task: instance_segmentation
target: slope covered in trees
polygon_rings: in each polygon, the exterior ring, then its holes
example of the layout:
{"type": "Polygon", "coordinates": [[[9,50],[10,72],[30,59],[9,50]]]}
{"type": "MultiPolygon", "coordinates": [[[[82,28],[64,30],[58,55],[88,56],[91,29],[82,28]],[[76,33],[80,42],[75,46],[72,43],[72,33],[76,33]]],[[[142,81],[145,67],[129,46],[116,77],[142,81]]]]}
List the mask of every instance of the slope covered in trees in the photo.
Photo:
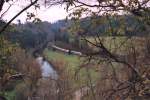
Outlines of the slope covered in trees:
{"type": "Polygon", "coordinates": [[[97,17],[99,16],[93,17],[89,17],[80,19],[80,20],[77,24],[76,20],[71,20],[65,21],[67,20],[61,20],[54,23],[43,22],[35,23],[31,23],[29,22],[24,24],[18,23],[20,24],[13,25],[13,32],[8,33],[7,36],[10,40],[16,43],[19,43],[21,47],[28,49],[30,48],[34,48],[38,46],[48,42],[52,42],[61,41],[65,43],[72,43],[70,42],[82,36],[80,35],[91,36],[96,36],[97,34],[101,36],[143,36],[148,34],[149,29],[147,29],[145,25],[141,23],[140,19],[135,19],[135,17],[130,15],[124,16],[126,15],[121,15],[114,17],[103,16],[97,17]],[[122,24],[122,22],[124,22],[127,24],[122,24]],[[110,30],[114,32],[111,34],[110,30]],[[77,29],[76,26],[79,26],[77,29]]]}

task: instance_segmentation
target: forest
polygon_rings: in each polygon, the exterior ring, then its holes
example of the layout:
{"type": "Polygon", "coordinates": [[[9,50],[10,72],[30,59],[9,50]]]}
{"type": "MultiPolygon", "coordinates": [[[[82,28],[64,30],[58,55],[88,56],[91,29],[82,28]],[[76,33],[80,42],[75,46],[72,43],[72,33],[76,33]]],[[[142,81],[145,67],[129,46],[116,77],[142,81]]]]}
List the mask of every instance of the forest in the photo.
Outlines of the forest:
{"type": "Polygon", "coordinates": [[[1,0],[0,3],[0,100],[150,100],[150,94],[150,38],[149,34],[150,30],[150,0],[25,0],[21,1],[17,0],[1,0]],[[43,7],[49,9],[54,6],[63,6],[67,13],[66,19],[61,19],[54,22],[42,21],[35,13],[43,7]],[[7,21],[5,20],[5,14],[11,14],[9,11],[13,5],[21,5],[23,1],[26,5],[20,12],[16,13],[14,17],[7,21]],[[26,20],[24,23],[21,19],[14,23],[13,21],[24,12],[26,13],[26,20]],[[33,6],[34,10],[30,12],[27,11],[33,6]],[[10,5],[6,9],[5,5],[10,5]]]}

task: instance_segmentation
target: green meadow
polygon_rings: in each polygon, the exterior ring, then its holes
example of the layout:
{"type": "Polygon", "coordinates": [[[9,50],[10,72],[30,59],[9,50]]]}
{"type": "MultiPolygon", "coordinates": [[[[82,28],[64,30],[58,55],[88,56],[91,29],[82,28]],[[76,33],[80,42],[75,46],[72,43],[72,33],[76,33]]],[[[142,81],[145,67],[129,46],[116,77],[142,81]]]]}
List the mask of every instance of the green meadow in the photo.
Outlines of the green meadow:
{"type": "Polygon", "coordinates": [[[98,74],[95,67],[93,66],[86,66],[82,67],[83,62],[84,58],[74,55],[65,54],[65,53],[57,51],[54,51],[46,49],[45,48],[44,55],[46,55],[47,59],[51,61],[56,61],[54,60],[61,61],[65,61],[68,65],[66,69],[69,71],[71,78],[72,76],[72,80],[74,83],[74,85],[78,87],[80,84],[84,85],[82,84],[86,85],[87,83],[87,81],[90,81],[93,82],[94,84],[97,79],[98,74]],[[86,80],[89,79],[89,75],[91,79],[92,80],[86,80]]]}

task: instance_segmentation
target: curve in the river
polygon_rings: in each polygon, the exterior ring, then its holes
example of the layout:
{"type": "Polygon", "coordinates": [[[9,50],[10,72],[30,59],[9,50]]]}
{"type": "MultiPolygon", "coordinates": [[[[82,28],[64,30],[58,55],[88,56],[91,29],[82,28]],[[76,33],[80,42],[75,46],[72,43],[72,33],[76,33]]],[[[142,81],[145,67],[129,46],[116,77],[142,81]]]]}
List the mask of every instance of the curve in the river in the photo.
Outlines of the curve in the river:
{"type": "Polygon", "coordinates": [[[38,63],[40,64],[42,72],[42,77],[44,78],[48,78],[49,77],[56,80],[57,78],[58,80],[58,75],[56,70],[50,65],[48,61],[44,60],[43,57],[38,57],[37,60],[38,63]]]}

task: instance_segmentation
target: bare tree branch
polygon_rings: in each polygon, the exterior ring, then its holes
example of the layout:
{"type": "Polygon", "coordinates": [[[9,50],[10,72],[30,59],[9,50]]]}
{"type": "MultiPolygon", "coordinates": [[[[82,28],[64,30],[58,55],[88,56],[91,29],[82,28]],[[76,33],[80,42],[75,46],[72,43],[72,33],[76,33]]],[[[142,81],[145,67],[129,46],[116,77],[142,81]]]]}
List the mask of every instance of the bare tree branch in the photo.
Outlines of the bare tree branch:
{"type": "Polygon", "coordinates": [[[0,31],[0,34],[1,36],[2,32],[4,32],[8,25],[16,18],[26,10],[32,6],[37,3],[38,0],[36,0],[23,9],[12,18],[0,31]]]}
{"type": "Polygon", "coordinates": [[[7,11],[5,11],[1,14],[0,19],[2,19],[2,18],[9,10],[12,6],[14,4],[9,4],[9,7],[5,10],[7,11]]]}

